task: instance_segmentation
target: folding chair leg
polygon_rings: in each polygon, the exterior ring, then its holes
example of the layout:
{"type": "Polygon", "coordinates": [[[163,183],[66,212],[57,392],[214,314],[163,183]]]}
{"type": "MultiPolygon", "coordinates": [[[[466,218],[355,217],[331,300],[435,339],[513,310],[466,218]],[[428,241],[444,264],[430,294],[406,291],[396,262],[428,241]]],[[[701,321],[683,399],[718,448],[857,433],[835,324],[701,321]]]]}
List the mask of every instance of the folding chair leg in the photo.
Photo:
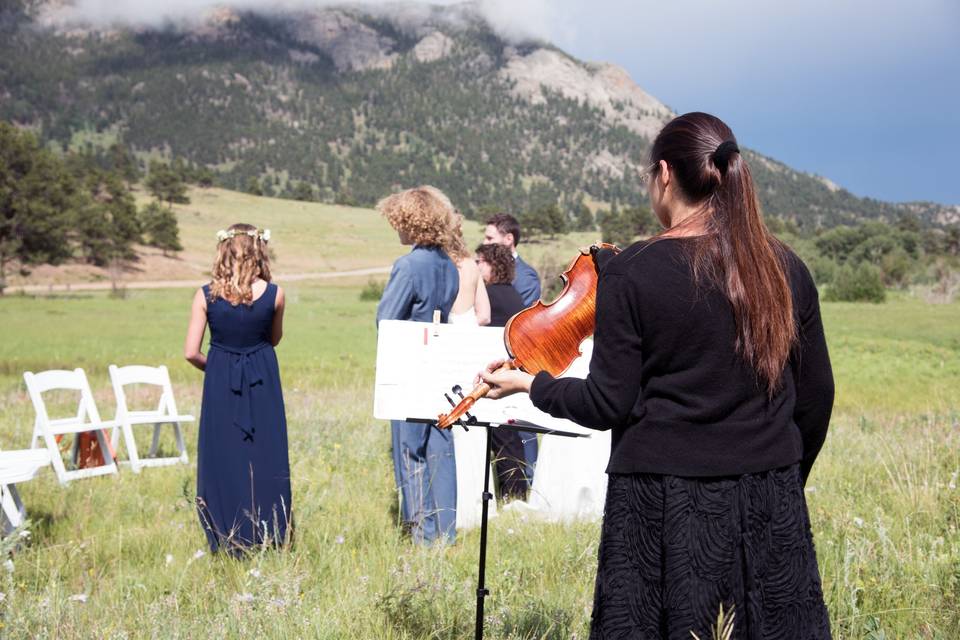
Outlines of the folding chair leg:
{"type": "Polygon", "coordinates": [[[154,429],[151,446],[148,455],[150,458],[156,457],[157,452],[159,448],[159,441],[160,437],[161,423],[154,424],[154,429]]]}
{"type": "Polygon", "coordinates": [[[179,423],[174,423],[173,425],[175,432],[176,441],[181,462],[187,464],[188,462],[188,457],[182,432],[179,423]]]}
{"type": "Polygon", "coordinates": [[[3,516],[2,521],[2,531],[3,535],[7,535],[21,525],[25,517],[25,509],[17,491],[14,485],[0,485],[0,507],[2,507],[3,516]]]}
{"type": "Polygon", "coordinates": [[[123,423],[122,429],[126,448],[132,471],[139,474],[143,466],[138,454],[132,427],[127,423],[123,423]]]}
{"type": "Polygon", "coordinates": [[[63,463],[58,444],[54,436],[48,433],[44,433],[43,437],[48,449],[51,453],[51,461],[59,482],[64,486],[68,483],[67,471],[63,463]]]}
{"type": "Polygon", "coordinates": [[[105,466],[115,465],[116,461],[114,456],[116,455],[115,450],[110,446],[110,442],[107,438],[105,430],[101,429],[97,429],[95,432],[105,466]]]}
{"type": "Polygon", "coordinates": [[[110,440],[112,449],[115,453],[118,451],[118,447],[120,435],[121,427],[120,425],[114,427],[111,431],[111,436],[110,440]]]}

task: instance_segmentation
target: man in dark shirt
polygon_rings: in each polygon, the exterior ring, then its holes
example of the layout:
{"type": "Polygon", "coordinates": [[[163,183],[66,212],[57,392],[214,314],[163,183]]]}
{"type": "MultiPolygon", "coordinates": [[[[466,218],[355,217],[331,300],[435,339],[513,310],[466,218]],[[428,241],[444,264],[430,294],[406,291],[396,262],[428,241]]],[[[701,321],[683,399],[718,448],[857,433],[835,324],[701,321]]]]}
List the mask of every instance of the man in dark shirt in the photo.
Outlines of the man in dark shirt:
{"type": "MultiPolygon", "coordinates": [[[[536,270],[520,258],[516,249],[521,237],[520,225],[515,217],[507,213],[499,213],[486,220],[483,244],[500,244],[506,246],[511,252],[515,261],[515,272],[512,284],[519,294],[525,307],[529,307],[539,300],[541,295],[541,283],[536,270]]],[[[538,456],[538,442],[536,434],[525,432],[519,432],[524,444],[525,472],[528,482],[532,483],[533,476],[538,456]]]]}

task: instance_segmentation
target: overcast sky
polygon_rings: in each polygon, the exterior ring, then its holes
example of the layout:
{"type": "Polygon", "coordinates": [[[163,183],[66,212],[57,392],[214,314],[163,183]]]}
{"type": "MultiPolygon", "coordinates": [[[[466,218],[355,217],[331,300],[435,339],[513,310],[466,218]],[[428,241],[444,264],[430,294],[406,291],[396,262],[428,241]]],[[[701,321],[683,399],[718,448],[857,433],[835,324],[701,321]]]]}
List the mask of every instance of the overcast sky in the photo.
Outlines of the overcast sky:
{"type": "MultiPolygon", "coordinates": [[[[696,110],[711,112],[730,123],[741,143],[802,170],[826,176],[859,195],[894,201],[927,200],[960,205],[960,0],[802,0],[782,3],[775,0],[481,0],[485,15],[507,34],[527,33],[548,39],[578,58],[613,62],[625,67],[639,85],[680,113],[696,110]]],[[[142,0],[134,4],[109,0],[77,0],[84,14],[140,20],[175,13],[181,16],[215,4],[217,0],[142,0]]],[[[235,0],[229,3],[247,8],[331,4],[317,0],[235,0]]],[[[438,4],[451,4],[451,0],[433,0],[438,4]]]]}
{"type": "Polygon", "coordinates": [[[804,0],[789,3],[766,0],[589,0],[553,0],[558,5],[550,27],[554,41],[581,59],[613,61],[625,67],[641,86],[679,112],[698,110],[714,113],[729,123],[742,143],[804,171],[822,174],[857,194],[892,201],[927,200],[960,205],[960,0],[804,0]]]}

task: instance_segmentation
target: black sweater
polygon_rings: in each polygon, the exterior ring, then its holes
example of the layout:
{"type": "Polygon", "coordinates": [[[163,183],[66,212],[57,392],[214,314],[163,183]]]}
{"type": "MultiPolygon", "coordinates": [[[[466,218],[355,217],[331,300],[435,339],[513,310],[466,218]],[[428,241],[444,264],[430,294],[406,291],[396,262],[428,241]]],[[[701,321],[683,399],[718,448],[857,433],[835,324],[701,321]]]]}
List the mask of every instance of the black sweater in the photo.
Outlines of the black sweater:
{"type": "Polygon", "coordinates": [[[613,429],[609,473],[645,472],[700,477],[733,475],[768,470],[800,462],[804,483],[823,443],[833,404],[834,390],[832,373],[820,316],[817,290],[803,262],[790,252],[786,265],[800,337],[784,373],[782,389],[770,399],[751,368],[735,350],[736,326],[732,308],[722,292],[706,285],[695,286],[683,245],[691,240],[676,238],[634,244],[615,257],[601,260],[593,351],[588,378],[555,378],[542,371],[533,380],[530,398],[543,411],[595,429],[613,429]]]}

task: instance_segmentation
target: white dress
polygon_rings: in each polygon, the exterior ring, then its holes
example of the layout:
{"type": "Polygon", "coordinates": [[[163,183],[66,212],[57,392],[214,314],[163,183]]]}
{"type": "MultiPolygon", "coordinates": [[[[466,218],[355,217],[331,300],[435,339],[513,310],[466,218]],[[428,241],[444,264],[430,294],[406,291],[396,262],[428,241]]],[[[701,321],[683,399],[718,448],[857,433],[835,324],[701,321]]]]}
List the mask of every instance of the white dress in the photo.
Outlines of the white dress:
{"type": "MultiPolygon", "coordinates": [[[[479,526],[482,513],[482,500],[486,438],[486,429],[481,427],[471,428],[467,432],[462,426],[454,426],[453,430],[457,481],[457,504],[456,527],[459,531],[479,526]]],[[[450,312],[448,323],[478,325],[473,306],[465,312],[457,314],[450,312]]],[[[496,500],[491,500],[488,509],[488,517],[496,516],[496,500]]],[[[491,489],[495,476],[491,470],[491,489]]]]}
{"type": "MultiPolygon", "coordinates": [[[[574,438],[546,435],[541,439],[540,450],[531,491],[527,502],[515,501],[504,508],[528,512],[551,521],[596,520],[602,518],[607,486],[606,466],[610,456],[611,432],[588,429],[567,420],[561,420],[535,410],[535,415],[528,416],[530,420],[543,426],[568,431],[589,434],[590,438],[574,438]]],[[[575,362],[564,376],[585,378],[589,370],[589,363],[592,352],[592,338],[582,344],[583,356],[575,362]]]]}

